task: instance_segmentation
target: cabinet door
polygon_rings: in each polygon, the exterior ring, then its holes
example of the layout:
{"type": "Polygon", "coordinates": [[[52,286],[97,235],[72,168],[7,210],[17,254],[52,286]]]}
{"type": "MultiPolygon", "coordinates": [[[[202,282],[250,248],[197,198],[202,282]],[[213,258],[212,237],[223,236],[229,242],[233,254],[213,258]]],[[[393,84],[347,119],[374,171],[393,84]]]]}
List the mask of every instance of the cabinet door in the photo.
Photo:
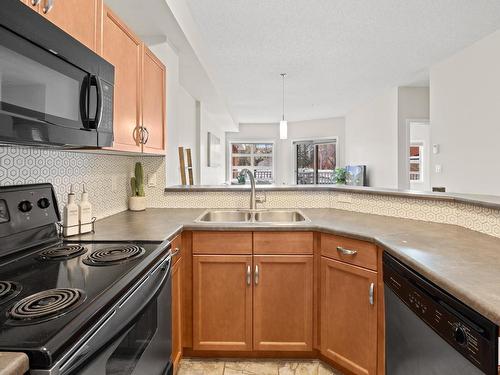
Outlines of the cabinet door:
{"type": "Polygon", "coordinates": [[[376,375],[377,353],[377,302],[376,297],[377,273],[372,271],[322,257],[321,264],[321,350],[322,354],[355,374],[376,375]],[[373,304],[370,298],[370,291],[373,287],[373,304]]]}
{"type": "Polygon", "coordinates": [[[104,6],[103,19],[102,52],[102,56],[115,66],[114,109],[114,138],[113,149],[124,151],[141,151],[138,135],[140,120],[141,85],[140,81],[141,61],[141,42],[108,8],[104,6]]]}
{"type": "Polygon", "coordinates": [[[142,104],[142,125],[145,133],[145,142],[143,146],[143,152],[148,153],[158,153],[163,154],[165,150],[165,126],[166,72],[166,68],[158,58],[146,47],[144,47],[143,58],[143,65],[142,104]]]}
{"type": "Polygon", "coordinates": [[[182,280],[183,276],[182,267],[183,261],[182,258],[176,262],[172,268],[172,359],[174,366],[174,372],[177,371],[180,360],[182,357],[182,280]]]}
{"type": "Polygon", "coordinates": [[[193,346],[195,350],[209,350],[244,351],[252,349],[252,292],[251,277],[252,257],[241,255],[230,256],[222,255],[194,255],[193,260],[193,346]]]}
{"type": "Polygon", "coordinates": [[[36,0],[34,5],[32,1],[33,0],[19,0],[23,3],[28,6],[32,9],[38,12],[40,7],[39,1],[38,3],[36,0]]]}
{"type": "Polygon", "coordinates": [[[254,350],[286,351],[312,351],[313,315],[313,255],[299,256],[275,256],[263,255],[254,257],[254,350]]]}
{"type": "Polygon", "coordinates": [[[52,0],[53,5],[47,12],[47,7],[50,0],[42,0],[40,3],[40,12],[43,16],[70,35],[94,51],[98,52],[98,45],[100,29],[100,19],[102,11],[102,0],[64,0],[62,1],[52,0]]]}

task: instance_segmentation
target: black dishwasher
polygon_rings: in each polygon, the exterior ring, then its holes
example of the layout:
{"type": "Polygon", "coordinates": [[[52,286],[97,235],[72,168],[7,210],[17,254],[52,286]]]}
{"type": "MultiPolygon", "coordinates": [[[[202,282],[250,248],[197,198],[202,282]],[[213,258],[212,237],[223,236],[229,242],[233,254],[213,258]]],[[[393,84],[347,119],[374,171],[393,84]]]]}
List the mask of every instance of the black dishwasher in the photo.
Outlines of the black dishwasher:
{"type": "Polygon", "coordinates": [[[497,375],[498,355],[498,327],[493,323],[388,254],[384,252],[383,261],[386,320],[386,375],[474,375],[478,374],[497,375]]]}

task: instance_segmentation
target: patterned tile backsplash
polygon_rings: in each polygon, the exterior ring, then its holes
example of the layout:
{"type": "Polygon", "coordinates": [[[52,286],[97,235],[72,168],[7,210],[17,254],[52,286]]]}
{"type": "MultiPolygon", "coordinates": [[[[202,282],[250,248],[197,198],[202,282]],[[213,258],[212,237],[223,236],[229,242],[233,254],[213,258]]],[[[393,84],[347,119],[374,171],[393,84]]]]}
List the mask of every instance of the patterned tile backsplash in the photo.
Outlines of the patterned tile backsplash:
{"type": "MultiPolygon", "coordinates": [[[[0,185],[5,185],[50,182],[54,184],[61,208],[72,183],[79,197],[84,182],[94,207],[94,216],[101,218],[126,210],[128,197],[130,193],[129,180],[137,160],[143,163],[146,177],[153,172],[157,174],[157,186],[151,187],[145,186],[148,207],[185,208],[243,208],[249,205],[249,192],[224,191],[220,192],[164,192],[165,172],[165,157],[147,157],[92,153],[11,146],[0,147],[0,185]]],[[[458,225],[470,229],[494,236],[500,237],[500,210],[487,208],[461,203],[360,193],[334,192],[313,192],[288,191],[284,192],[267,192],[264,207],[271,208],[333,208],[366,213],[458,225]]]]}
{"type": "Polygon", "coordinates": [[[162,193],[165,179],[165,164],[163,157],[139,157],[60,150],[40,148],[9,146],[0,146],[0,185],[26,184],[48,182],[54,185],[61,209],[66,200],[71,185],[73,183],[78,200],[84,183],[89,194],[89,198],[93,206],[93,215],[102,218],[126,210],[130,188],[129,179],[134,169],[134,165],[136,161],[144,162],[145,174],[157,172],[157,188],[146,188],[146,193],[151,196],[155,189],[162,193]]]}

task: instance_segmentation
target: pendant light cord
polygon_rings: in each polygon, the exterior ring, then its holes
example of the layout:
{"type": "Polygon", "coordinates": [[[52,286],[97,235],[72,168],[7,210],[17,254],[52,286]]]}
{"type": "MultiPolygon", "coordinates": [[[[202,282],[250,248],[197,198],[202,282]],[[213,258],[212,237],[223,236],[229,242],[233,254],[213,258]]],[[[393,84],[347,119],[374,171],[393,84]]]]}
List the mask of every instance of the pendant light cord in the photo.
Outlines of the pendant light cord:
{"type": "Polygon", "coordinates": [[[283,93],[282,100],[283,98],[282,103],[283,107],[282,108],[282,119],[284,122],[285,118],[285,78],[287,74],[285,73],[281,73],[283,83],[282,84],[283,93]]]}

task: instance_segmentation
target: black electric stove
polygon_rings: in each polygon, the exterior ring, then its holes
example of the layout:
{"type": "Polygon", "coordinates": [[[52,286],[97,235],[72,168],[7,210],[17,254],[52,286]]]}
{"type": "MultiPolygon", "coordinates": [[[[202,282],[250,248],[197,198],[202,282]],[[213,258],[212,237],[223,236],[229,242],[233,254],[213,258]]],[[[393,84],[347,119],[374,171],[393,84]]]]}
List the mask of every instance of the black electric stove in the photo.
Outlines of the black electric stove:
{"type": "MultiPolygon", "coordinates": [[[[57,202],[51,184],[0,187],[0,351],[22,351],[29,355],[31,374],[110,374],[116,372],[116,363],[124,363],[124,353],[115,358],[117,349],[106,358],[101,358],[99,363],[94,363],[97,356],[93,353],[104,351],[115,343],[118,336],[127,334],[148,310],[161,309],[156,300],[162,295],[165,300],[170,296],[169,284],[170,268],[170,247],[168,243],[120,242],[84,242],[80,243],[64,241],[59,238],[56,223],[59,219],[57,202]]],[[[152,374],[169,373],[170,357],[157,358],[157,367],[149,368],[152,374]]],[[[163,345],[166,354],[170,349],[170,338],[166,336],[155,345],[163,345]]],[[[132,370],[140,371],[142,365],[136,355],[132,360],[132,370]]],[[[143,345],[144,338],[137,338],[138,346],[143,345]]],[[[125,338],[126,346],[130,346],[130,338],[125,338]]],[[[169,313],[165,311],[165,319],[169,318],[169,313]]],[[[169,324],[156,321],[157,325],[169,324]]],[[[122,373],[135,374],[126,370],[122,373]]]]}

